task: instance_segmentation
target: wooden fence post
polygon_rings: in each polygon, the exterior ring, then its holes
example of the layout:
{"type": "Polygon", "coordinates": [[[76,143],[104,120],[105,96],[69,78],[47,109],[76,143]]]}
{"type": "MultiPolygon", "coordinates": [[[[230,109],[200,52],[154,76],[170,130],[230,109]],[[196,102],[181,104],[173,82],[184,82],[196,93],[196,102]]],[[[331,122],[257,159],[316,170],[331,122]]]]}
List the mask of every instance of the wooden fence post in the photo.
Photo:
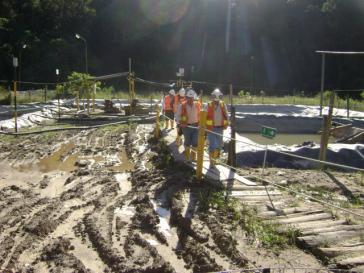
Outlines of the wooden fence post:
{"type": "Polygon", "coordinates": [[[45,92],[44,90],[45,94],[44,92],[45,103],[47,103],[47,85],[45,85],[45,92]]]}
{"type": "Polygon", "coordinates": [[[197,181],[201,182],[202,178],[203,158],[204,154],[205,138],[206,121],[207,113],[206,111],[201,111],[200,114],[199,129],[198,134],[198,138],[197,157],[196,176],[197,181]]]}
{"type": "Polygon", "coordinates": [[[350,114],[349,115],[350,107],[350,99],[348,94],[347,96],[347,100],[346,98],[347,102],[347,106],[346,104],[347,112],[347,118],[349,118],[350,114]]]}
{"type": "Polygon", "coordinates": [[[157,110],[156,119],[156,123],[155,134],[155,138],[157,138],[157,140],[160,136],[160,109],[158,105],[157,104],[156,112],[157,110]]]}
{"type": "Polygon", "coordinates": [[[236,167],[236,145],[235,136],[236,138],[235,123],[236,119],[235,118],[235,108],[233,105],[233,87],[231,83],[230,86],[230,104],[231,112],[230,121],[231,135],[231,139],[229,143],[228,150],[228,164],[234,167],[236,167]]]}
{"type": "Polygon", "coordinates": [[[236,136],[236,128],[235,123],[236,125],[235,111],[235,107],[233,106],[232,105],[231,110],[230,124],[231,130],[231,139],[229,143],[228,158],[228,164],[234,167],[236,167],[236,140],[235,142],[236,136]]]}
{"type": "MultiPolygon", "coordinates": [[[[326,161],[326,155],[327,149],[330,133],[332,120],[332,116],[334,103],[334,97],[335,95],[333,91],[330,96],[329,111],[328,115],[324,115],[323,118],[323,126],[321,138],[320,149],[319,159],[322,161],[326,161]]],[[[323,163],[321,163],[321,167],[322,169],[325,167],[323,163]]]]}

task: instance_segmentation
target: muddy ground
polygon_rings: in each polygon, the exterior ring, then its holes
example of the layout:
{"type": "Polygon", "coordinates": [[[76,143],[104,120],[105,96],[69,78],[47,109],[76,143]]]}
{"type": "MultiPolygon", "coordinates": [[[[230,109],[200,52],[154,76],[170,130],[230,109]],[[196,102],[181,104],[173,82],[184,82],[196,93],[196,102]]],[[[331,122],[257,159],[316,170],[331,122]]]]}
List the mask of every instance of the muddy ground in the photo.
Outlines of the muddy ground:
{"type": "MultiPolygon", "coordinates": [[[[253,232],[247,230],[246,220],[242,214],[237,215],[226,195],[221,198],[219,188],[205,181],[199,185],[194,179],[192,170],[182,163],[174,162],[162,144],[150,138],[151,127],[110,126],[86,131],[68,131],[21,137],[1,136],[0,144],[0,272],[213,272],[231,269],[262,267],[299,267],[320,268],[326,266],[309,252],[298,248],[289,240],[282,240],[277,243],[272,239],[272,243],[256,240],[253,232]]],[[[277,179],[283,184],[296,185],[311,175],[317,182],[317,172],[269,169],[264,176],[277,179]]],[[[324,175],[319,180],[324,186],[333,185],[332,191],[343,191],[339,184],[333,182],[329,175],[324,175]]],[[[359,184],[352,179],[355,174],[340,173],[335,175],[344,177],[360,190],[359,184]]],[[[246,175],[254,176],[261,171],[257,169],[245,169],[246,175]]]]}

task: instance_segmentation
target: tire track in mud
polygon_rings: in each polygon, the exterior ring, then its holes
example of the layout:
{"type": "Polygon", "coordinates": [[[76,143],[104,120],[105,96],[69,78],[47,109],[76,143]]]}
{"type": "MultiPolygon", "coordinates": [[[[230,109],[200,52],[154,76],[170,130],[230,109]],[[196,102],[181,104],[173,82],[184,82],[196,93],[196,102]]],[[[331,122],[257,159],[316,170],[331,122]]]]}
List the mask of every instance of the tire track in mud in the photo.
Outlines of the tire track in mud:
{"type": "MultiPolygon", "coordinates": [[[[47,271],[52,272],[70,271],[75,272],[168,272],[202,272],[234,269],[249,264],[244,255],[237,250],[236,243],[226,230],[221,228],[221,222],[229,223],[227,217],[207,215],[199,210],[198,192],[209,189],[197,185],[193,179],[191,170],[182,164],[171,161],[169,165],[164,164],[162,155],[167,151],[158,143],[150,139],[150,131],[140,126],[134,130],[116,127],[112,128],[75,133],[64,132],[53,135],[50,139],[37,136],[29,138],[26,143],[40,143],[31,154],[38,159],[47,157],[57,152],[65,141],[74,143],[74,147],[60,156],[60,160],[66,160],[70,154],[78,154],[78,159],[72,171],[64,171],[54,170],[16,188],[12,186],[0,189],[0,211],[1,243],[4,248],[0,250],[0,266],[3,271],[15,271],[20,269],[31,272],[47,271]],[[125,148],[128,159],[136,162],[131,172],[113,170],[123,160],[120,156],[125,148]],[[52,195],[44,193],[53,187],[60,189],[52,195]]],[[[16,147],[13,158],[20,158],[20,151],[16,147]]],[[[23,143],[24,139],[18,138],[15,143],[23,143]]],[[[2,154],[2,161],[10,159],[2,154]]]]}

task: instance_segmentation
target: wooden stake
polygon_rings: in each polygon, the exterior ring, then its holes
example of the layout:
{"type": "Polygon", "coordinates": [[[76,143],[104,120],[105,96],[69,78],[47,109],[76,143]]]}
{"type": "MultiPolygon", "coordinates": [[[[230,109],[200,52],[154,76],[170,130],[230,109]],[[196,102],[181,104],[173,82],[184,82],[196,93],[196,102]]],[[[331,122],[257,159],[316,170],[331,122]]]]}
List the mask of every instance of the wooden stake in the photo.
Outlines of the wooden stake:
{"type": "MultiPolygon", "coordinates": [[[[322,161],[326,161],[326,155],[327,149],[330,133],[332,120],[332,116],[334,103],[334,97],[335,95],[333,91],[330,96],[329,111],[328,115],[324,115],[323,118],[323,128],[321,138],[319,159],[322,161]]],[[[324,164],[320,164],[322,169],[325,167],[324,164]]]]}
{"type": "Polygon", "coordinates": [[[201,182],[202,178],[203,158],[204,154],[205,138],[206,120],[207,116],[207,112],[205,111],[201,111],[200,114],[199,128],[198,137],[197,157],[196,176],[197,181],[201,182]]]}
{"type": "Polygon", "coordinates": [[[158,105],[157,104],[156,112],[157,110],[156,121],[155,136],[155,138],[159,139],[160,135],[160,109],[158,105]]]}

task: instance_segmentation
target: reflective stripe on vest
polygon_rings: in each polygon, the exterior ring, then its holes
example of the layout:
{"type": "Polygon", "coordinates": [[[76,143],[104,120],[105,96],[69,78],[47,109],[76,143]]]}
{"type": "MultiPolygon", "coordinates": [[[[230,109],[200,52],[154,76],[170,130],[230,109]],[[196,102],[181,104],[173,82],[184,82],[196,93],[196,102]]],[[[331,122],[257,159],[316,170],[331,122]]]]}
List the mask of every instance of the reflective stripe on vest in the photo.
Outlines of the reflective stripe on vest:
{"type": "Polygon", "coordinates": [[[213,102],[209,102],[208,104],[207,111],[207,115],[206,126],[208,130],[212,130],[214,126],[221,126],[225,129],[227,128],[228,124],[227,114],[225,110],[225,105],[223,101],[220,101],[219,103],[222,113],[223,117],[222,122],[220,125],[214,124],[214,107],[213,102]]]}
{"type": "Polygon", "coordinates": [[[166,95],[168,96],[165,96],[164,105],[164,110],[172,110],[171,103],[171,99],[170,95],[166,95]]]}
{"type": "MultiPolygon", "coordinates": [[[[188,119],[187,106],[187,102],[185,99],[182,103],[182,107],[180,123],[182,127],[186,127],[188,124],[188,119]]],[[[199,101],[196,101],[192,104],[195,105],[197,107],[198,119],[198,121],[200,117],[201,105],[199,101]]]]}

